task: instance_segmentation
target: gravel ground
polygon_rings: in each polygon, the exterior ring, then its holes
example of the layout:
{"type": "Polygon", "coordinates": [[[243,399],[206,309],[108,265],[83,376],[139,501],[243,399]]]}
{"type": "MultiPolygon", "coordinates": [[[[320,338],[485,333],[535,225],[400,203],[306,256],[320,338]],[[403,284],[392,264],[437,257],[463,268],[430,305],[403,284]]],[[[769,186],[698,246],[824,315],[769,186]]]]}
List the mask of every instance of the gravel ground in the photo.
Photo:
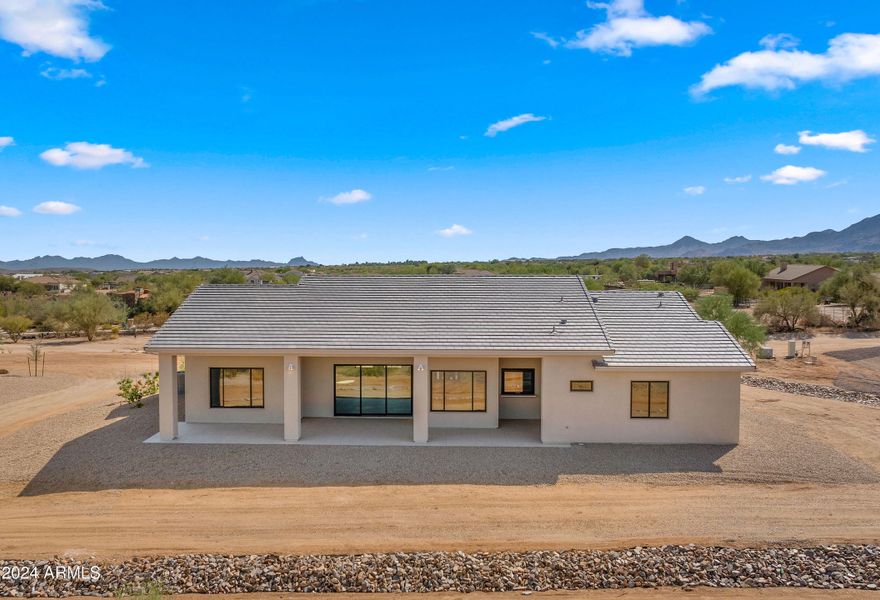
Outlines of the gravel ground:
{"type": "Polygon", "coordinates": [[[151,398],[141,410],[117,405],[93,406],[49,419],[0,439],[0,482],[25,484],[23,495],[36,495],[55,492],[131,488],[178,488],[265,486],[305,486],[433,483],[499,485],[553,484],[561,481],[606,481],[609,476],[625,481],[678,484],[682,483],[757,482],[878,483],[880,476],[874,469],[809,436],[802,428],[746,409],[742,414],[741,442],[738,446],[688,445],[629,445],[595,444],[560,448],[351,447],[230,445],[169,445],[141,443],[158,430],[157,400],[151,398]],[[42,444],[31,443],[37,437],[42,444]]]}
{"type": "Polygon", "coordinates": [[[858,391],[843,390],[837,387],[786,381],[780,379],[768,377],[758,377],[745,374],[742,378],[742,383],[749,386],[789,393],[855,403],[868,406],[880,408],[880,395],[858,391]]]}
{"type": "Polygon", "coordinates": [[[0,580],[0,595],[38,596],[97,595],[108,596],[157,583],[166,593],[319,592],[470,592],[570,590],[674,586],[689,589],[698,586],[733,588],[789,587],[831,589],[877,589],[880,578],[880,549],[872,545],[834,545],[805,548],[740,549],[689,545],[636,548],[620,551],[551,551],[487,553],[439,552],[345,555],[193,555],[141,558],[114,564],[76,564],[87,574],[73,579],[41,576],[47,567],[55,569],[66,561],[0,561],[0,570],[6,567],[37,577],[0,580]]]}
{"type": "Polygon", "coordinates": [[[59,390],[73,385],[81,381],[67,374],[48,374],[40,377],[30,377],[14,375],[0,375],[0,406],[7,403],[34,396],[59,390]]]}

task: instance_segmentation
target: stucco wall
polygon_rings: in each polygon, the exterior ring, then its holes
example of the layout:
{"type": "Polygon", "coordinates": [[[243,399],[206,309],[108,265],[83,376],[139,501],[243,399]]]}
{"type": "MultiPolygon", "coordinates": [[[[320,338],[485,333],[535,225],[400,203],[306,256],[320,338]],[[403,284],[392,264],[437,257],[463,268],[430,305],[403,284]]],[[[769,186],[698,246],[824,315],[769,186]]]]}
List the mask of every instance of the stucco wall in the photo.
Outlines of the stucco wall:
{"type": "Polygon", "coordinates": [[[429,412],[429,427],[446,428],[498,428],[499,386],[499,358],[473,357],[429,357],[429,370],[482,370],[487,372],[487,410],[483,412],[429,412]]]}
{"type": "Polygon", "coordinates": [[[576,442],[613,443],[695,443],[728,444],[737,443],[739,438],[740,375],[735,372],[679,372],[671,371],[649,372],[612,372],[594,369],[589,359],[566,357],[545,357],[542,361],[542,440],[546,443],[576,442]],[[669,419],[630,419],[630,381],[657,380],[669,381],[669,419]],[[594,392],[569,392],[569,382],[573,378],[594,380],[594,392]]]}
{"type": "MultiPolygon", "coordinates": [[[[541,378],[541,358],[503,358],[500,362],[500,369],[509,368],[528,368],[535,369],[535,396],[500,395],[499,415],[501,419],[539,419],[541,415],[540,400],[541,378]]],[[[499,386],[501,380],[499,375],[499,386]]]]}
{"type": "Polygon", "coordinates": [[[187,422],[216,423],[283,423],[283,366],[282,357],[244,356],[240,357],[187,355],[185,362],[185,417],[187,422]],[[264,408],[210,408],[210,395],[209,371],[210,367],[251,367],[264,369],[264,391],[265,395],[264,408]]]}
{"type": "Polygon", "coordinates": [[[384,364],[413,365],[413,357],[306,357],[302,359],[302,417],[334,417],[334,396],[335,392],[334,375],[334,365],[343,364],[378,365],[384,364]]]}

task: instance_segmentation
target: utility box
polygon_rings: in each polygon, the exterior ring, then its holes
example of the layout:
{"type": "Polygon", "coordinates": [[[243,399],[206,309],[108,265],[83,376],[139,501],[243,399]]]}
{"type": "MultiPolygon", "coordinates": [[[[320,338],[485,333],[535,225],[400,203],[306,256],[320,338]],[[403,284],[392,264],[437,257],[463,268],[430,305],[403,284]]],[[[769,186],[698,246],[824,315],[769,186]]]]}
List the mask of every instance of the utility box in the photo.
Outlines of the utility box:
{"type": "Polygon", "coordinates": [[[757,357],[760,359],[773,359],[773,349],[770,347],[760,347],[757,352],[757,357]]]}
{"type": "Polygon", "coordinates": [[[797,355],[796,344],[797,344],[796,340],[789,340],[788,343],[788,348],[786,358],[795,358],[797,355]]]}

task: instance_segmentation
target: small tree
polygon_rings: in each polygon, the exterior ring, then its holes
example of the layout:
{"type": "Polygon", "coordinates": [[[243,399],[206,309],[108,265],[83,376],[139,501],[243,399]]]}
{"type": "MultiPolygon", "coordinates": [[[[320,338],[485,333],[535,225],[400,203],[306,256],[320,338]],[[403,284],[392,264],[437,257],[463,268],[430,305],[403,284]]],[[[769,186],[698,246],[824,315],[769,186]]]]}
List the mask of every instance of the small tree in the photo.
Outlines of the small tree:
{"type": "Polygon", "coordinates": [[[0,318],[0,329],[4,330],[10,337],[13,343],[17,343],[21,338],[23,333],[32,327],[33,323],[29,318],[19,315],[12,315],[6,317],[0,318]]]}
{"type": "Polygon", "coordinates": [[[119,391],[117,395],[124,399],[132,408],[143,406],[142,400],[147,397],[157,394],[159,390],[159,373],[144,373],[140,379],[136,381],[129,378],[124,378],[118,382],[119,391]]]}
{"type": "Polygon", "coordinates": [[[115,304],[108,296],[87,290],[76,292],[70,301],[69,308],[70,321],[76,328],[84,332],[89,341],[93,341],[97,334],[98,326],[109,323],[120,323],[124,318],[124,310],[115,304]]]}
{"type": "Polygon", "coordinates": [[[741,266],[736,266],[728,272],[724,278],[723,284],[734,298],[734,304],[740,304],[756,296],[761,282],[760,278],[750,270],[741,266]]]}
{"type": "Polygon", "coordinates": [[[766,333],[764,327],[752,317],[745,312],[733,309],[733,296],[725,294],[715,294],[700,298],[696,303],[696,310],[700,317],[707,320],[719,321],[740,343],[749,352],[754,353],[766,339],[766,333]]]}
{"type": "Polygon", "coordinates": [[[850,313],[850,321],[853,326],[857,326],[872,319],[880,310],[880,286],[875,281],[867,280],[855,280],[845,283],[838,291],[838,298],[840,302],[846,305],[850,313]]]}
{"type": "Polygon", "coordinates": [[[806,288],[796,287],[790,287],[775,291],[766,292],[760,299],[754,311],[755,316],[759,318],[766,317],[773,326],[788,331],[794,331],[798,324],[804,322],[813,322],[818,320],[818,311],[816,307],[817,295],[806,288]]]}

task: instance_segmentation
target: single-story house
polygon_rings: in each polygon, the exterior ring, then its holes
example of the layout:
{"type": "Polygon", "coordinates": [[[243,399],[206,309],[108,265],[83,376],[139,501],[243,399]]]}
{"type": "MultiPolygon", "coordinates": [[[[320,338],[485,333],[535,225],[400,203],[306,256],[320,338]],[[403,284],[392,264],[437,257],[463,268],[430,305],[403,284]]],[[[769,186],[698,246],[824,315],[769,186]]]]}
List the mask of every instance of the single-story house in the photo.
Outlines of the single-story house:
{"type": "Polygon", "coordinates": [[[805,287],[815,292],[823,282],[836,274],[838,269],[825,265],[792,264],[782,263],[779,267],[772,269],[762,280],[762,289],[782,289],[788,287],[805,287]]]}
{"type": "Polygon", "coordinates": [[[70,293],[80,286],[80,281],[71,277],[63,275],[41,275],[25,279],[31,283],[43,286],[46,291],[51,293],[64,294],[70,293]]]}
{"type": "Polygon", "coordinates": [[[526,419],[539,423],[540,441],[548,445],[584,442],[734,444],[739,440],[740,372],[754,369],[753,361],[720,323],[702,320],[679,293],[650,291],[588,291],[579,276],[316,276],[304,276],[296,286],[205,285],[196,289],[148,342],[146,350],[158,354],[160,369],[160,439],[168,442],[178,437],[177,357],[185,356],[185,422],[190,423],[282,424],[285,441],[300,440],[303,417],[370,420],[378,417],[411,420],[413,442],[428,443],[433,431],[444,428],[496,429],[507,420],[526,419]]]}

